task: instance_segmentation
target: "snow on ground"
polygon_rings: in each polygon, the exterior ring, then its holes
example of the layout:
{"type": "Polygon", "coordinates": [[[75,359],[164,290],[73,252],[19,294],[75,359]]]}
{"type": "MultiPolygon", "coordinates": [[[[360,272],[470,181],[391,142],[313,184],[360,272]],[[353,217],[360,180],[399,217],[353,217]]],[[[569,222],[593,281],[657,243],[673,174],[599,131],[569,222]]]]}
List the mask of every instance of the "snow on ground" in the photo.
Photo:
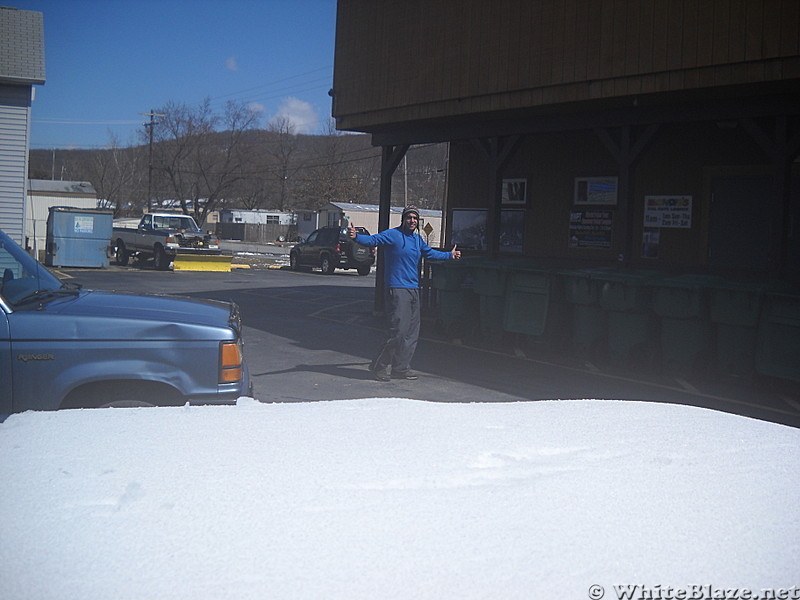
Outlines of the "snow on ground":
{"type": "Polygon", "coordinates": [[[317,403],[265,404],[242,398],[237,406],[30,412],[11,416],[0,427],[0,599],[229,599],[594,599],[619,597],[620,590],[663,595],[668,586],[697,594],[693,586],[790,589],[800,582],[800,430],[702,409],[675,405],[601,401],[561,401],[503,404],[434,403],[400,399],[372,399],[317,403]]]}

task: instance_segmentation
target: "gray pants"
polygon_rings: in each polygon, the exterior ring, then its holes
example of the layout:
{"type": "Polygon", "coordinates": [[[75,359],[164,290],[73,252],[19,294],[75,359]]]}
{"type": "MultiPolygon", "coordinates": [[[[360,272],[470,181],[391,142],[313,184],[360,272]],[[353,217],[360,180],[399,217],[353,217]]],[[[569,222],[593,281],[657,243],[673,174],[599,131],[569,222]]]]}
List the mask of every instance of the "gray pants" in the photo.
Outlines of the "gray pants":
{"type": "Polygon", "coordinates": [[[420,327],[420,312],[419,289],[387,288],[385,304],[388,330],[388,337],[373,363],[376,370],[388,372],[389,368],[396,373],[408,371],[417,345],[420,327]]]}

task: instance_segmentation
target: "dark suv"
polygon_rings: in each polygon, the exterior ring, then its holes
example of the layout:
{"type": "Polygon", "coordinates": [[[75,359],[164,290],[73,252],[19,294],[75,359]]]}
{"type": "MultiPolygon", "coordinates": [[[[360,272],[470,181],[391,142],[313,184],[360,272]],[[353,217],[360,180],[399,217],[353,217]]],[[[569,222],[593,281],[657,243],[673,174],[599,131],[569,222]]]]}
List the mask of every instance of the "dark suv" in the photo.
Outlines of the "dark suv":
{"type": "MultiPolygon", "coordinates": [[[[312,232],[306,240],[294,246],[290,252],[290,266],[292,270],[318,267],[326,274],[331,274],[337,269],[357,269],[359,275],[368,275],[375,260],[375,249],[358,244],[348,237],[347,228],[333,227],[323,227],[312,232]]],[[[369,235],[368,231],[362,227],[355,227],[359,234],[369,235]]]]}

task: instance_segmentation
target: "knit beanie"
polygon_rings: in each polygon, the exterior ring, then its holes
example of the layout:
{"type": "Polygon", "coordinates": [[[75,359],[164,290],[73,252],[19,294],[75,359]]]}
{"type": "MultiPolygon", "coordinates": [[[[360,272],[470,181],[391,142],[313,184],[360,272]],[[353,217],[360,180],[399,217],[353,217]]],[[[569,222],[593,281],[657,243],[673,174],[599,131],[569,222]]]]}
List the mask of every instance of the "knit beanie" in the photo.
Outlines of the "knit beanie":
{"type": "Polygon", "coordinates": [[[415,214],[419,219],[419,209],[412,205],[408,205],[410,206],[405,207],[402,213],[402,215],[401,219],[404,220],[408,214],[415,214]]]}

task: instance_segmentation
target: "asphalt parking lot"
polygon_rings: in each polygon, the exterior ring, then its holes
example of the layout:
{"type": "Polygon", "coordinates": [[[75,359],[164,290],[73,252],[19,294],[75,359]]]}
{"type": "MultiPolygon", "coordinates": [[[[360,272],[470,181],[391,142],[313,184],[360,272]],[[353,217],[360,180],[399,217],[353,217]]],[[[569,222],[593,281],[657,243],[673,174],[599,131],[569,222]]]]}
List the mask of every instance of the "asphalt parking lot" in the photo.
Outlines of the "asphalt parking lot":
{"type": "Polygon", "coordinates": [[[530,354],[508,337],[490,344],[449,339],[436,326],[433,312],[424,313],[422,335],[412,367],[421,374],[417,381],[375,382],[367,367],[384,334],[382,317],[374,312],[375,274],[359,277],[355,271],[338,271],[330,276],[316,272],[293,272],[282,266],[283,249],[276,249],[273,254],[238,254],[233,262],[250,268],[236,268],[229,272],[171,272],[136,266],[99,269],[60,269],[61,276],[89,288],[151,293],[164,293],[234,301],[241,307],[245,326],[246,355],[253,380],[255,397],[264,402],[326,401],[373,397],[399,397],[441,402],[498,402],[585,399],[630,400],[679,403],[719,410],[800,427],[800,398],[793,388],[756,382],[730,381],[689,381],[616,368],[612,370],[569,357],[530,354]]]}

